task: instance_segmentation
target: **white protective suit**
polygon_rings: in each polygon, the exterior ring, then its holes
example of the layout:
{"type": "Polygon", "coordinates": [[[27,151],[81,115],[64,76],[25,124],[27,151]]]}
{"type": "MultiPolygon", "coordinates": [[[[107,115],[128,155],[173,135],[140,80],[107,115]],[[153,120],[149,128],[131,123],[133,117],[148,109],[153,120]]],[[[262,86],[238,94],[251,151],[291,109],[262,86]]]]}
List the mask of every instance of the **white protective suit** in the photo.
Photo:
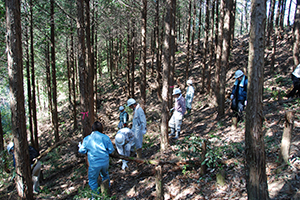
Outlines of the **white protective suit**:
{"type": "Polygon", "coordinates": [[[117,132],[117,134],[121,134],[124,135],[125,139],[125,143],[124,145],[120,145],[117,143],[115,143],[117,148],[118,153],[121,155],[126,156],[130,156],[131,145],[132,147],[134,144],[134,133],[128,128],[126,127],[121,129],[117,132]]]}
{"type": "Polygon", "coordinates": [[[134,111],[133,116],[132,125],[132,129],[131,129],[134,134],[135,139],[134,144],[135,142],[136,149],[138,149],[142,148],[143,136],[146,132],[146,127],[147,121],[146,123],[146,118],[145,114],[143,110],[138,103],[134,111]]]}
{"type": "Polygon", "coordinates": [[[190,85],[187,89],[186,98],[185,96],[186,103],[186,107],[189,109],[193,108],[192,107],[192,103],[194,95],[194,90],[193,86],[190,85]]]}

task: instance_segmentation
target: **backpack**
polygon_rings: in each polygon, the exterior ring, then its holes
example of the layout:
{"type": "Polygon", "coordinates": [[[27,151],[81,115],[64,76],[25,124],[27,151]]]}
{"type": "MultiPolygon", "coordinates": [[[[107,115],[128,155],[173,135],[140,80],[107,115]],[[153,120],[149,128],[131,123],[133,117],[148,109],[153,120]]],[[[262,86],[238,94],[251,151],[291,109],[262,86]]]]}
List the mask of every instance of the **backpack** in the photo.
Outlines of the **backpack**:
{"type": "Polygon", "coordinates": [[[30,160],[31,164],[35,163],[33,161],[33,159],[39,156],[40,155],[38,151],[33,147],[31,146],[27,146],[29,147],[29,152],[30,160]]]}

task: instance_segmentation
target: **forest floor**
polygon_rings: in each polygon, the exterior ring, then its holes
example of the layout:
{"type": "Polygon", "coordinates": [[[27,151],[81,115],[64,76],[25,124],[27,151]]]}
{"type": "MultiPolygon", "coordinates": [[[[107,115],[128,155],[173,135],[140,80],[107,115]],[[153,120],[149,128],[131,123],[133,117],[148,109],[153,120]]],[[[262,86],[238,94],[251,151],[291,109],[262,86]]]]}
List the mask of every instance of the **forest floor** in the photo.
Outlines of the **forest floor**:
{"type": "MultiPolygon", "coordinates": [[[[146,115],[147,119],[147,133],[144,138],[143,155],[145,159],[158,159],[167,161],[186,158],[197,159],[202,155],[199,150],[193,151],[192,147],[199,147],[203,138],[208,141],[207,147],[208,159],[210,165],[204,175],[200,175],[200,166],[189,165],[177,166],[167,164],[163,166],[163,177],[164,199],[168,200],[191,199],[247,199],[245,172],[245,122],[239,122],[237,129],[231,129],[231,118],[230,101],[226,100],[225,116],[218,120],[214,96],[202,91],[201,69],[199,65],[199,54],[195,54],[195,65],[190,70],[190,76],[193,80],[195,91],[192,113],[184,118],[182,128],[182,133],[179,140],[170,139],[170,147],[164,152],[160,151],[160,102],[152,86],[155,79],[148,76],[146,115]],[[225,183],[217,181],[220,174],[225,174],[225,183]]],[[[275,71],[271,76],[270,69],[271,49],[266,49],[265,54],[266,60],[264,77],[263,111],[265,119],[263,123],[263,131],[265,135],[266,169],[269,195],[271,199],[300,199],[300,112],[299,107],[300,99],[287,100],[283,97],[292,87],[291,74],[293,65],[292,52],[292,32],[285,32],[277,47],[275,71]],[[284,125],[284,113],[291,110],[295,111],[294,129],[292,139],[289,165],[283,167],[279,161],[280,146],[284,125]]],[[[41,183],[41,192],[35,195],[36,199],[88,199],[89,191],[87,172],[85,164],[85,157],[79,154],[77,145],[69,142],[50,152],[47,156],[42,159],[43,167],[43,179],[41,183]]],[[[153,172],[154,166],[129,162],[129,169],[124,172],[121,168],[121,163],[116,159],[111,159],[110,168],[111,198],[131,200],[140,199],[155,199],[156,195],[155,176],[153,172]]],[[[117,129],[119,112],[118,107],[125,104],[128,98],[123,89],[125,78],[124,72],[122,77],[113,86],[105,75],[101,79],[101,94],[98,101],[102,103],[97,112],[97,118],[103,122],[105,127],[104,133],[108,135],[113,142],[117,129]]],[[[226,91],[231,91],[234,80],[234,72],[238,69],[246,70],[248,58],[248,37],[235,38],[227,74],[226,91]]],[[[78,130],[73,132],[73,121],[69,104],[65,101],[60,103],[59,114],[61,139],[71,139],[77,142],[82,141],[82,133],[78,130]]],[[[45,151],[53,143],[54,139],[49,117],[39,122],[39,128],[41,152],[45,151]]],[[[186,57],[183,48],[176,56],[176,66],[175,75],[178,79],[175,86],[180,86],[185,95],[184,81],[185,69],[184,62],[186,57]]],[[[12,199],[16,198],[16,189],[10,190],[2,199],[12,199]]],[[[136,96],[139,101],[139,81],[136,81],[136,96]]],[[[78,112],[78,121],[83,116],[78,112]]],[[[129,111],[131,120],[132,112],[129,111]]],[[[0,189],[1,193],[6,192],[0,189]]]]}

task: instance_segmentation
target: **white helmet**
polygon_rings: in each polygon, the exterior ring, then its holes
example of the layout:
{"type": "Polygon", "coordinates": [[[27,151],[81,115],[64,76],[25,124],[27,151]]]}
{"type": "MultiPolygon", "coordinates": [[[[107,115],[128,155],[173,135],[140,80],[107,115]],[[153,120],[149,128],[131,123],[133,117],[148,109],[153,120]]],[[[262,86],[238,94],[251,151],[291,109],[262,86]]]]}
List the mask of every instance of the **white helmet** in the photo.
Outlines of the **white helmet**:
{"type": "Polygon", "coordinates": [[[117,133],[116,137],[115,135],[115,140],[116,144],[120,145],[124,145],[125,141],[125,136],[123,134],[117,133]]]}
{"type": "Polygon", "coordinates": [[[12,154],[11,149],[12,151],[14,147],[14,143],[12,142],[10,142],[7,147],[7,150],[9,154],[12,154]]]}
{"type": "Polygon", "coordinates": [[[238,78],[244,75],[244,74],[241,70],[237,70],[235,73],[235,78],[238,78]]]}
{"type": "Polygon", "coordinates": [[[187,84],[191,84],[190,85],[192,84],[192,80],[187,80],[187,84]]]}
{"type": "Polygon", "coordinates": [[[179,88],[175,88],[173,91],[173,94],[171,95],[181,94],[181,90],[179,88]]]}
{"type": "Polygon", "coordinates": [[[129,107],[134,104],[136,104],[136,101],[132,98],[130,98],[127,102],[127,106],[129,107]]]}
{"type": "Polygon", "coordinates": [[[123,108],[125,107],[121,106],[119,107],[119,111],[121,111],[125,109],[123,108]]]}

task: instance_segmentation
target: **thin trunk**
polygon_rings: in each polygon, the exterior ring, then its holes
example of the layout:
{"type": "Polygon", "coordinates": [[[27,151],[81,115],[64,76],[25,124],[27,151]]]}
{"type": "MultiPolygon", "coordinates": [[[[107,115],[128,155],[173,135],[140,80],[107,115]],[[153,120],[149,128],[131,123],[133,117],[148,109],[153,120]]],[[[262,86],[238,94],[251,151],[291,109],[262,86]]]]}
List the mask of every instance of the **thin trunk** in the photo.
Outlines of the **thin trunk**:
{"type": "Polygon", "coordinates": [[[270,41],[273,31],[273,23],[274,19],[275,7],[275,1],[277,0],[271,0],[270,6],[269,11],[270,9],[269,14],[268,23],[267,34],[266,39],[267,37],[266,46],[268,46],[270,45],[270,41]]]}
{"type": "Polygon", "coordinates": [[[246,110],[245,146],[246,164],[246,185],[248,197],[249,200],[265,200],[269,199],[266,169],[266,156],[264,142],[264,133],[262,129],[263,121],[263,102],[264,62],[264,51],[266,11],[266,0],[254,0],[252,3],[252,12],[250,32],[249,47],[248,72],[248,81],[247,100],[248,102],[246,110]]]}
{"type": "Polygon", "coordinates": [[[131,83],[130,80],[130,75],[131,59],[131,40],[130,27],[129,29],[130,25],[130,21],[128,21],[127,34],[127,64],[126,68],[127,82],[127,96],[130,96],[130,88],[131,90],[130,83],[131,83]]]}
{"type": "Polygon", "coordinates": [[[290,25],[290,18],[291,10],[292,0],[290,0],[288,12],[287,23],[288,28],[290,25]]]}
{"type": "Polygon", "coordinates": [[[25,113],[24,102],[23,76],[22,53],[21,28],[20,4],[20,0],[11,0],[6,2],[6,27],[7,31],[6,34],[7,38],[6,42],[8,73],[9,78],[10,94],[11,121],[12,125],[12,133],[14,137],[14,148],[15,164],[16,172],[17,176],[15,176],[16,189],[17,189],[18,195],[21,199],[33,200],[33,190],[31,176],[27,138],[25,113]]]}
{"type": "Polygon", "coordinates": [[[146,41],[146,37],[147,19],[147,0],[142,0],[142,11],[141,16],[142,14],[141,33],[142,40],[141,47],[142,48],[141,55],[141,60],[140,64],[141,72],[141,106],[146,113],[147,108],[146,110],[146,73],[147,67],[146,56],[147,50],[146,41]]]}
{"type": "Polygon", "coordinates": [[[300,0],[297,0],[296,12],[295,16],[294,29],[294,36],[295,40],[293,48],[293,56],[294,64],[295,66],[299,65],[299,56],[300,40],[300,0]]]}
{"type": "Polygon", "coordinates": [[[201,36],[201,27],[202,21],[201,23],[202,13],[202,0],[200,0],[199,13],[198,22],[199,20],[198,33],[198,48],[197,52],[200,53],[201,51],[201,40],[200,42],[201,36]]]}
{"type": "Polygon", "coordinates": [[[163,55],[163,63],[162,84],[163,84],[162,91],[162,96],[161,115],[162,113],[161,119],[162,117],[161,124],[161,143],[160,147],[161,151],[163,151],[167,149],[169,144],[168,137],[168,121],[169,117],[168,110],[168,92],[169,86],[168,84],[170,64],[170,39],[171,37],[170,32],[171,8],[172,4],[172,0],[166,0],[166,5],[165,28],[164,48],[163,55]]]}
{"type": "Polygon", "coordinates": [[[135,90],[134,91],[135,81],[135,76],[134,78],[135,70],[135,42],[136,38],[135,27],[135,20],[133,19],[132,21],[131,32],[132,30],[131,35],[132,35],[131,42],[131,98],[134,98],[134,94],[135,90]]]}
{"type": "Polygon", "coordinates": [[[51,31],[51,59],[52,77],[52,99],[53,103],[52,116],[52,120],[54,131],[55,138],[55,142],[59,142],[60,138],[59,140],[58,123],[57,102],[57,91],[56,76],[55,49],[55,33],[54,20],[54,0],[50,0],[51,7],[50,10],[51,19],[50,23],[51,31]]]}
{"type": "Polygon", "coordinates": [[[196,0],[194,0],[193,3],[193,16],[192,29],[192,33],[191,40],[192,38],[191,45],[191,61],[194,65],[195,60],[194,62],[195,43],[195,32],[196,16],[196,0]]]}
{"type": "Polygon", "coordinates": [[[283,30],[284,22],[284,18],[286,6],[286,0],[282,0],[280,16],[280,29],[281,33],[283,30]]]}
{"type": "MultiPolygon", "coordinates": [[[[50,114],[50,115],[51,117],[52,116],[52,93],[51,80],[51,75],[50,62],[50,58],[49,43],[46,44],[45,58],[46,74],[47,89],[48,103],[48,110],[50,114]]],[[[51,119],[51,123],[53,124],[52,119],[52,117],[49,118],[51,119]]]]}
{"type": "Polygon", "coordinates": [[[205,30],[204,43],[203,47],[204,51],[202,61],[203,59],[202,66],[202,92],[204,92],[206,87],[205,83],[206,75],[207,60],[208,44],[209,26],[209,21],[210,13],[209,9],[210,5],[210,0],[207,0],[206,3],[206,9],[205,26],[205,30]]]}
{"type": "Polygon", "coordinates": [[[155,23],[155,30],[157,37],[155,38],[156,56],[156,72],[157,90],[157,95],[160,100],[162,100],[161,93],[161,62],[160,55],[161,57],[160,44],[161,44],[159,28],[159,0],[157,0],[156,3],[155,23]]]}
{"type": "Polygon", "coordinates": [[[73,106],[73,116],[74,124],[73,128],[75,131],[78,127],[77,122],[77,114],[76,107],[77,109],[76,100],[76,84],[75,79],[76,75],[75,72],[76,70],[74,64],[75,64],[74,57],[74,46],[73,27],[72,20],[71,22],[71,31],[70,48],[70,66],[71,76],[72,86],[73,106]]]}
{"type": "Polygon", "coordinates": [[[209,53],[208,70],[207,86],[207,90],[209,94],[210,96],[211,94],[211,77],[213,65],[212,60],[213,62],[214,54],[214,47],[213,43],[214,29],[214,17],[215,1],[213,1],[212,4],[211,12],[211,16],[210,20],[211,28],[209,39],[209,53]]]}
{"type": "Polygon", "coordinates": [[[72,104],[71,97],[71,92],[72,94],[71,87],[71,78],[70,67],[69,52],[68,41],[68,37],[66,37],[66,59],[67,69],[68,85],[68,97],[70,105],[72,104]]]}
{"type": "Polygon", "coordinates": [[[25,66],[26,64],[27,82],[27,86],[28,104],[28,116],[29,122],[28,120],[29,126],[29,128],[31,145],[34,146],[35,142],[34,141],[33,122],[32,115],[32,100],[31,89],[30,72],[30,64],[29,47],[29,41],[28,30],[28,26],[26,26],[25,33],[25,40],[26,40],[24,48],[25,50],[26,59],[25,66]]]}
{"type": "Polygon", "coordinates": [[[219,25],[219,29],[218,33],[219,33],[218,37],[218,41],[216,61],[216,91],[215,89],[217,104],[219,108],[221,105],[221,99],[220,101],[221,94],[220,96],[221,90],[221,86],[220,88],[221,80],[221,60],[223,52],[222,53],[223,38],[223,34],[224,16],[224,8],[225,0],[221,0],[220,7],[219,25]]]}
{"type": "MultiPolygon", "coordinates": [[[[280,11],[280,6],[278,6],[277,11],[275,23],[275,31],[273,39],[272,55],[271,58],[270,73],[273,74],[274,72],[274,68],[276,56],[276,50],[277,38],[279,34],[279,27],[280,11]]],[[[279,0],[278,3],[278,5],[281,5],[281,0],[279,0]]]]}
{"type": "Polygon", "coordinates": [[[184,73],[186,73],[185,78],[187,81],[189,78],[189,73],[190,57],[190,40],[191,24],[191,10],[192,0],[189,0],[188,16],[188,20],[187,35],[187,49],[186,66],[186,70],[185,68],[186,72],[184,73]]]}

